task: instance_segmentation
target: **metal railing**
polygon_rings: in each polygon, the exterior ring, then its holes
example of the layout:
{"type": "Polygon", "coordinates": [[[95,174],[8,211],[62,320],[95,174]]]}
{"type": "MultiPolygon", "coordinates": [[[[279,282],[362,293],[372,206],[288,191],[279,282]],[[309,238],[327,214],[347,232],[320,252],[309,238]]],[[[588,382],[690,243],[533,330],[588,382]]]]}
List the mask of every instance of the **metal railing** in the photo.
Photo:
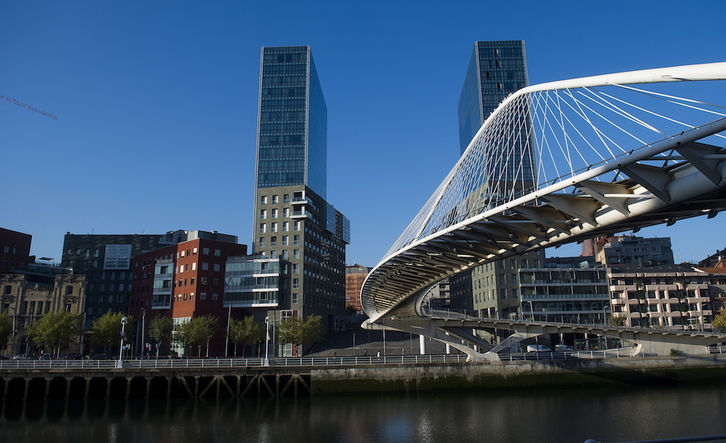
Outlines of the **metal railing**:
{"type": "MultiPolygon", "coordinates": [[[[467,358],[466,354],[426,354],[428,355],[370,356],[289,357],[277,357],[268,359],[269,366],[284,367],[316,367],[359,365],[413,365],[429,363],[465,363],[467,358]]],[[[123,361],[123,368],[133,369],[168,368],[203,368],[256,367],[265,366],[265,358],[214,358],[210,359],[178,358],[170,359],[136,359],[123,361]]],[[[118,367],[118,360],[1,360],[0,369],[112,369],[118,367]]]]}

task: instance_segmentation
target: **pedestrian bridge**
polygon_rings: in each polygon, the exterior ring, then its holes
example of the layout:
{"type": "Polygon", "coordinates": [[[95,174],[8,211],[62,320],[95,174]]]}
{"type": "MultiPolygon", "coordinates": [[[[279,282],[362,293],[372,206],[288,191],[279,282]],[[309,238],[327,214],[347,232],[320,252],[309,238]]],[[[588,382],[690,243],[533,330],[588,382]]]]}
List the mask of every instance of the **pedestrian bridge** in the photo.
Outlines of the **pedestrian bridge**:
{"type": "MultiPolygon", "coordinates": [[[[411,332],[409,326],[422,320],[421,302],[429,289],[440,280],[479,265],[534,250],[645,227],[700,216],[711,218],[726,207],[726,154],[724,135],[726,128],[726,109],[713,101],[725,102],[726,62],[610,74],[541,84],[521,89],[504,100],[483,125],[462,156],[395,244],[368,276],[361,291],[362,306],[369,317],[368,327],[389,327],[411,332]]],[[[472,348],[468,348],[469,357],[482,357],[472,348]]]]}

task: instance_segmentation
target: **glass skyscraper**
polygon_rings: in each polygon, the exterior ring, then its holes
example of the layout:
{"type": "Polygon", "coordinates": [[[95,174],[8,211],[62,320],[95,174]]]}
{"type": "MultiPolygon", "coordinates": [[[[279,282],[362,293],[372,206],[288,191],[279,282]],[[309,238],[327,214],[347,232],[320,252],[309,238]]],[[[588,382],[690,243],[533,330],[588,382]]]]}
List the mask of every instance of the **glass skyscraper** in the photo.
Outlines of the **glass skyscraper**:
{"type": "Polygon", "coordinates": [[[476,41],[467,71],[458,106],[459,122],[460,150],[463,153],[486,119],[507,96],[528,85],[525,45],[524,41],[476,41]]]}
{"type": "Polygon", "coordinates": [[[327,109],[309,46],[291,47],[266,47],[262,49],[258,125],[256,188],[305,185],[322,197],[326,199],[327,157],[327,109]]]}
{"type": "MultiPolygon", "coordinates": [[[[460,149],[462,155],[485,121],[507,96],[528,85],[525,45],[524,41],[475,41],[458,106],[460,149]]],[[[480,266],[450,277],[452,309],[469,312],[484,317],[516,317],[520,311],[520,290],[518,280],[519,268],[537,267],[544,262],[544,251],[537,251],[480,266]]],[[[536,162],[531,149],[532,145],[529,116],[526,112],[518,116],[512,116],[509,139],[517,141],[489,147],[479,155],[486,155],[487,161],[483,162],[485,168],[479,193],[472,193],[477,197],[484,195],[495,202],[503,193],[520,192],[532,186],[536,180],[536,162]]]]}
{"type": "Polygon", "coordinates": [[[310,48],[306,46],[264,47],[261,52],[256,160],[256,176],[255,209],[253,229],[253,253],[271,259],[278,258],[290,263],[290,280],[289,299],[279,301],[278,309],[266,313],[272,320],[293,316],[306,317],[312,314],[321,316],[328,330],[341,329],[345,327],[345,245],[349,243],[350,227],[349,220],[326,201],[327,175],[327,109],[310,48]]]}

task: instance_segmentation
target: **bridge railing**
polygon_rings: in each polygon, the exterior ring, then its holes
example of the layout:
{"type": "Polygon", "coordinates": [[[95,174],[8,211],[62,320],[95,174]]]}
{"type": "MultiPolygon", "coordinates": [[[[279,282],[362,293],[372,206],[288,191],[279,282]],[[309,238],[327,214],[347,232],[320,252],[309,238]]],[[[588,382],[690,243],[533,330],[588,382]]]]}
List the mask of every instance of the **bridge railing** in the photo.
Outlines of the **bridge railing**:
{"type": "MultiPolygon", "coordinates": [[[[269,366],[288,367],[298,367],[364,365],[391,364],[401,364],[412,365],[430,363],[464,363],[468,357],[464,354],[433,354],[419,355],[413,354],[409,355],[353,356],[277,357],[268,359],[269,366]]],[[[205,368],[256,367],[265,366],[265,358],[237,358],[189,359],[179,358],[175,359],[123,360],[123,368],[134,369],[175,368],[205,368]]],[[[110,369],[117,368],[118,360],[0,360],[0,369],[110,369]]]]}

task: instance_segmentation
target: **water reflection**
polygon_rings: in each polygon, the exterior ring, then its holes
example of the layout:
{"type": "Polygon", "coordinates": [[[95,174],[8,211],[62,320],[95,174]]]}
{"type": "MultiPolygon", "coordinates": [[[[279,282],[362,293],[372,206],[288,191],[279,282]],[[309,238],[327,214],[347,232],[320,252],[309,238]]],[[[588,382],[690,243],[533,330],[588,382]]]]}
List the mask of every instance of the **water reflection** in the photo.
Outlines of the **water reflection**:
{"type": "Polygon", "coordinates": [[[3,402],[0,418],[0,441],[5,442],[160,442],[178,443],[197,442],[209,443],[246,442],[425,442],[581,442],[590,437],[605,442],[726,434],[726,384],[683,388],[632,388],[536,390],[523,390],[411,395],[353,395],[296,399],[194,400],[167,400],[3,402]]]}

